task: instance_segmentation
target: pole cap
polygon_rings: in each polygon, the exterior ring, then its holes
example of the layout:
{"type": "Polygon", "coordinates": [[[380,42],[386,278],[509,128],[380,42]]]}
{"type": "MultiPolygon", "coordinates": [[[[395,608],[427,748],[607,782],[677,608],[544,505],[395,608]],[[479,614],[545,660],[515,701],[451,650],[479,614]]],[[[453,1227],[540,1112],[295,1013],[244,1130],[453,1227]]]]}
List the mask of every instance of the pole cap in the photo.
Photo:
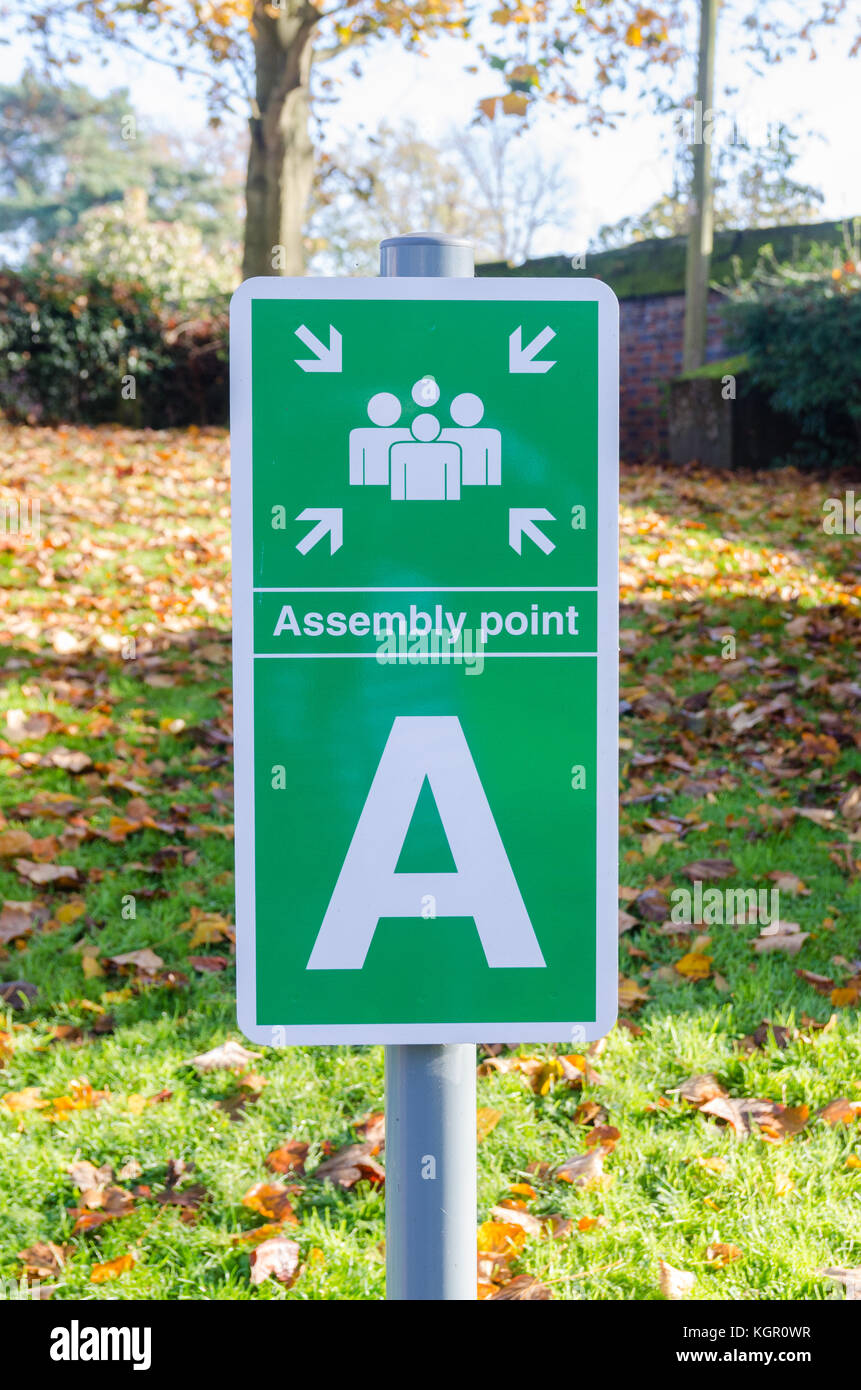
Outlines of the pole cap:
{"type": "Polygon", "coordinates": [[[474,247],[468,240],[444,234],[414,233],[386,238],[380,244],[380,276],[405,276],[463,278],[472,278],[474,274],[474,247]]]}

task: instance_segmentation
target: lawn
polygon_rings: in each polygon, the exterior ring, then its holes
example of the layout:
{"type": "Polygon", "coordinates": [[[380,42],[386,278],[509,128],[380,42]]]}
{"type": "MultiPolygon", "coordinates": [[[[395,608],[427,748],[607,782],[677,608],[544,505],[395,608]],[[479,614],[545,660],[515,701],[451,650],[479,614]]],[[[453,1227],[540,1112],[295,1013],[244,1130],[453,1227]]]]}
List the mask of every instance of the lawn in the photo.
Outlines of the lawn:
{"type": "MultiPolygon", "coordinates": [[[[27,1270],[62,1298],[364,1299],[384,1296],[380,1048],[260,1049],[230,1067],[193,1060],[239,1036],[234,1019],[228,449],[224,432],[2,428],[2,499],[40,501],[41,536],[0,535],[3,650],[0,702],[0,1098],[0,1285],[27,1270]],[[357,1142],[356,1162],[326,1162],[357,1142]]],[[[784,471],[757,480],[639,467],[623,477],[620,916],[621,1022],[583,1057],[546,1047],[480,1048],[479,1234],[483,1296],[651,1300],[683,1289],[692,1299],[817,1299],[844,1296],[824,1269],[861,1267],[861,685],[861,536],[824,534],[821,505],[845,486],[784,471]],[[672,893],[698,879],[708,888],[780,891],[780,922],[670,922],[672,893]]]]}

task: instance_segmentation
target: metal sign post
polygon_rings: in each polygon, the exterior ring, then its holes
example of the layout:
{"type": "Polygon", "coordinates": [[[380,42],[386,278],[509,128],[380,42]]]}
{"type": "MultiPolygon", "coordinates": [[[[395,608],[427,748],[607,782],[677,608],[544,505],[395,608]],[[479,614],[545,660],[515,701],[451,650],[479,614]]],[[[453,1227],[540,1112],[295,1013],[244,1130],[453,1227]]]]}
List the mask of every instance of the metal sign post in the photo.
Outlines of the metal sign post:
{"type": "MultiPolygon", "coordinates": [[[[474,1044],[411,1045],[389,1045],[385,1050],[386,1169],[386,1291],[388,1300],[467,1300],[476,1298],[476,1049],[474,1044]]],[[[389,238],[381,243],[381,276],[472,277],[475,269],[472,245],[446,236],[414,235],[389,238]]]]}

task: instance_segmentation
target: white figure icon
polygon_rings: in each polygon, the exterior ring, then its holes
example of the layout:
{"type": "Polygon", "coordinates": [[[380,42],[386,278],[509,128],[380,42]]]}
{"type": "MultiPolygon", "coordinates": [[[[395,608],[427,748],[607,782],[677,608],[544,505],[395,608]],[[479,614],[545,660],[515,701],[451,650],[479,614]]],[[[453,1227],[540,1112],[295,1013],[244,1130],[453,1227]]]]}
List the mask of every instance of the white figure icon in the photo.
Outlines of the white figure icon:
{"type": "Polygon", "coordinates": [[[393,500],[459,500],[461,451],[457,443],[439,439],[440,425],[436,417],[428,413],[422,413],[415,418],[411,427],[413,438],[408,442],[397,442],[391,446],[391,495],[393,500]]]}
{"type": "Polygon", "coordinates": [[[499,430],[491,428],[476,428],[485,413],[483,403],[477,395],[470,393],[462,393],[455,397],[450,406],[451,417],[460,428],[447,428],[441,431],[440,440],[456,443],[462,451],[462,484],[467,485],[501,485],[501,435],[499,430]]]}
{"type": "Polygon", "coordinates": [[[439,421],[429,410],[440,400],[440,388],[434,377],[427,375],[414,383],[410,398],[422,410],[409,427],[397,424],[402,412],[399,398],[390,392],[376,392],[366,407],[371,426],[356,427],[349,434],[349,484],[390,486],[392,500],[459,500],[461,485],[501,485],[501,437],[500,430],[479,426],[484,414],[484,404],[475,393],[461,393],[453,398],[449,411],[454,425],[441,429],[439,421]]]}
{"type": "Polygon", "coordinates": [[[401,413],[401,406],[397,396],[388,392],[379,392],[372,397],[367,407],[367,414],[373,425],[352,429],[349,438],[349,479],[351,485],[388,485],[390,480],[389,463],[391,447],[395,442],[412,439],[411,430],[405,426],[395,427],[401,413]]]}

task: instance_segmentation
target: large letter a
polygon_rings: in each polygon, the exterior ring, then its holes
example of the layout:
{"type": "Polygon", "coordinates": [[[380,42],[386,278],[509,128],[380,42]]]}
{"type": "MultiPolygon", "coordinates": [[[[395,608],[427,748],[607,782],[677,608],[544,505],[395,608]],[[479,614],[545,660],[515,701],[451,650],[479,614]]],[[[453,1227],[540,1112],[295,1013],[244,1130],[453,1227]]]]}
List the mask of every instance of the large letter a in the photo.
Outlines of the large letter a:
{"type": "Polygon", "coordinates": [[[545,963],[458,719],[452,716],[402,716],[395,719],[307,966],[311,969],[361,969],[380,917],[421,917],[423,900],[429,893],[436,901],[436,916],[473,917],[489,967],[542,967],[545,963]],[[457,870],[453,873],[396,873],[396,868],[425,777],[429,782],[457,870]]]}

